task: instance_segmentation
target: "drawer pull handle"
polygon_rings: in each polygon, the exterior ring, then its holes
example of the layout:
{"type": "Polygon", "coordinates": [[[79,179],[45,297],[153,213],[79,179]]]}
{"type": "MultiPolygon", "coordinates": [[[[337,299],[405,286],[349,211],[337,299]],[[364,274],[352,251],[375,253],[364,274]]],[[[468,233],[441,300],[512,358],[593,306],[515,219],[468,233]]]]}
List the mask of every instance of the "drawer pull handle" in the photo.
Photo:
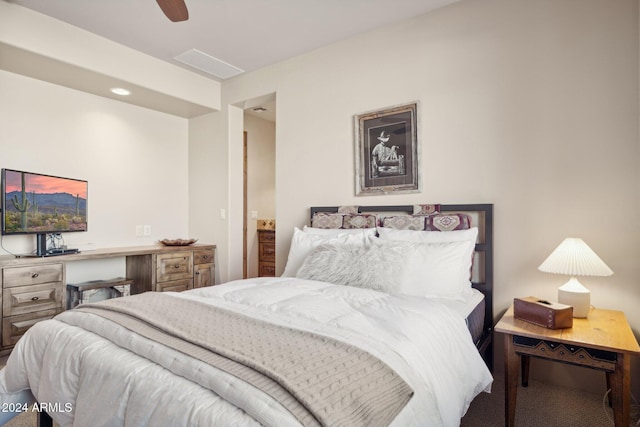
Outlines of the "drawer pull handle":
{"type": "Polygon", "coordinates": [[[199,275],[200,275],[200,272],[199,271],[194,274],[199,275]]]}
{"type": "Polygon", "coordinates": [[[175,267],[173,268],[178,269],[179,267],[179,265],[177,264],[173,266],[175,267]]]}
{"type": "Polygon", "coordinates": [[[30,299],[33,301],[38,301],[39,299],[39,297],[37,296],[35,296],[30,299]]]}
{"type": "Polygon", "coordinates": [[[39,273],[33,273],[31,277],[34,278],[35,278],[39,277],[39,273]]]}

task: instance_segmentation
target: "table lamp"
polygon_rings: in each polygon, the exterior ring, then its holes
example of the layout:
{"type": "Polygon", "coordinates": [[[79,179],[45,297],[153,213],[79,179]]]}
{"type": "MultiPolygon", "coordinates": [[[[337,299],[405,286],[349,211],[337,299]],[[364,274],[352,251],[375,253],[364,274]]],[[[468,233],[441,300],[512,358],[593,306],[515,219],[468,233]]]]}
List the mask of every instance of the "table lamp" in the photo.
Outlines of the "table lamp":
{"type": "Polygon", "coordinates": [[[573,317],[586,318],[590,308],[590,291],[577,280],[576,276],[608,276],[614,273],[581,238],[566,238],[544,261],[538,268],[540,271],[571,276],[570,280],[558,289],[558,302],[573,306],[573,317]]]}

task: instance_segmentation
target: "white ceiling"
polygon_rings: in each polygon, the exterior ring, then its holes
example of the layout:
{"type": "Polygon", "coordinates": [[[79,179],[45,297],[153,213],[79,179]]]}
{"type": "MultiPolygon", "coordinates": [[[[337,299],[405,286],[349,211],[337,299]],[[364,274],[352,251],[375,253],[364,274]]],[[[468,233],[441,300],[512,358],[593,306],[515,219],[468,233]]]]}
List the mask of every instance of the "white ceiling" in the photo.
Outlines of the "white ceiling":
{"type": "MultiPolygon", "coordinates": [[[[190,70],[218,81],[223,79],[193,68],[176,60],[176,56],[195,49],[244,71],[249,72],[370,30],[429,12],[459,0],[185,0],[189,13],[188,21],[173,23],[162,12],[155,0],[4,0],[39,12],[170,63],[190,70]]],[[[255,115],[270,120],[275,120],[275,103],[272,98],[260,103],[269,110],[255,115]]],[[[247,112],[254,115],[253,108],[247,108],[247,112]]]]}
{"type": "MultiPolygon", "coordinates": [[[[189,50],[195,49],[248,72],[381,26],[423,14],[459,0],[185,0],[190,15],[188,21],[173,23],[165,17],[155,0],[7,0],[68,23],[168,62],[196,71],[173,58],[189,50]]],[[[212,78],[211,74],[202,74],[212,78]]]]}

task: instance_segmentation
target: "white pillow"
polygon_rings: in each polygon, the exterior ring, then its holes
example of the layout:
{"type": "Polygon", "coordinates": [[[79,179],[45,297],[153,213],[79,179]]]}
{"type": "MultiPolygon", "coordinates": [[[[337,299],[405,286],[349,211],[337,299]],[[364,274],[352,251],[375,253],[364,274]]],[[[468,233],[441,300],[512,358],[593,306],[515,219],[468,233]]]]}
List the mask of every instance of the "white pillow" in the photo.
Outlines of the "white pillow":
{"type": "Polygon", "coordinates": [[[310,227],[305,225],[302,230],[306,233],[329,236],[327,235],[348,234],[363,234],[366,236],[376,236],[376,228],[346,229],[330,229],[318,228],[310,227]]]}
{"type": "Polygon", "coordinates": [[[328,243],[339,244],[343,244],[364,245],[368,243],[369,237],[364,233],[343,233],[328,235],[321,235],[303,232],[299,228],[295,227],[294,232],[286,265],[282,277],[295,277],[298,270],[309,253],[315,248],[322,244],[328,243]]]}
{"type": "Polygon", "coordinates": [[[309,250],[308,254],[302,261],[294,275],[301,278],[324,281],[335,284],[359,287],[392,293],[426,297],[433,297],[464,300],[472,292],[469,274],[474,243],[470,241],[450,242],[414,242],[371,239],[370,244],[343,244],[326,241],[309,250]]]}
{"type": "Polygon", "coordinates": [[[463,300],[472,293],[470,275],[472,256],[475,246],[475,242],[467,241],[439,242],[405,242],[395,241],[396,244],[401,243],[408,245],[404,265],[405,273],[399,291],[404,294],[427,297],[433,297],[463,300]]]}
{"type": "Polygon", "coordinates": [[[442,231],[405,230],[400,230],[378,226],[377,231],[380,239],[388,240],[401,241],[426,242],[447,242],[470,241],[475,243],[478,235],[478,228],[474,227],[464,230],[442,231]]]}
{"type": "Polygon", "coordinates": [[[389,244],[382,245],[375,239],[368,245],[347,245],[323,244],[312,250],[298,270],[296,276],[304,279],[317,280],[334,284],[371,289],[391,293],[399,293],[399,288],[404,274],[403,267],[405,254],[403,248],[395,248],[389,244]]]}

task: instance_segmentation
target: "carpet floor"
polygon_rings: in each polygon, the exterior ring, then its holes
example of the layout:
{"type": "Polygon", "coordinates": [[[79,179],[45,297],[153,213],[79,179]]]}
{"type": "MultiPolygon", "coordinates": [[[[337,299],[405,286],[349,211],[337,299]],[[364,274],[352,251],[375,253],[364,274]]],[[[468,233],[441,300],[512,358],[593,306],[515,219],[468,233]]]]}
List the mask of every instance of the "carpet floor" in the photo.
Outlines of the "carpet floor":
{"type": "MultiPolygon", "coordinates": [[[[527,389],[519,386],[517,392],[516,427],[606,427],[614,425],[610,406],[604,404],[604,389],[602,394],[595,394],[573,389],[550,385],[530,380],[527,389]]],[[[491,393],[481,393],[472,403],[461,423],[461,427],[491,427],[504,425],[504,374],[496,373],[491,393]]],[[[632,406],[632,414],[630,426],[638,425],[639,409],[636,402],[632,406]]]]}

